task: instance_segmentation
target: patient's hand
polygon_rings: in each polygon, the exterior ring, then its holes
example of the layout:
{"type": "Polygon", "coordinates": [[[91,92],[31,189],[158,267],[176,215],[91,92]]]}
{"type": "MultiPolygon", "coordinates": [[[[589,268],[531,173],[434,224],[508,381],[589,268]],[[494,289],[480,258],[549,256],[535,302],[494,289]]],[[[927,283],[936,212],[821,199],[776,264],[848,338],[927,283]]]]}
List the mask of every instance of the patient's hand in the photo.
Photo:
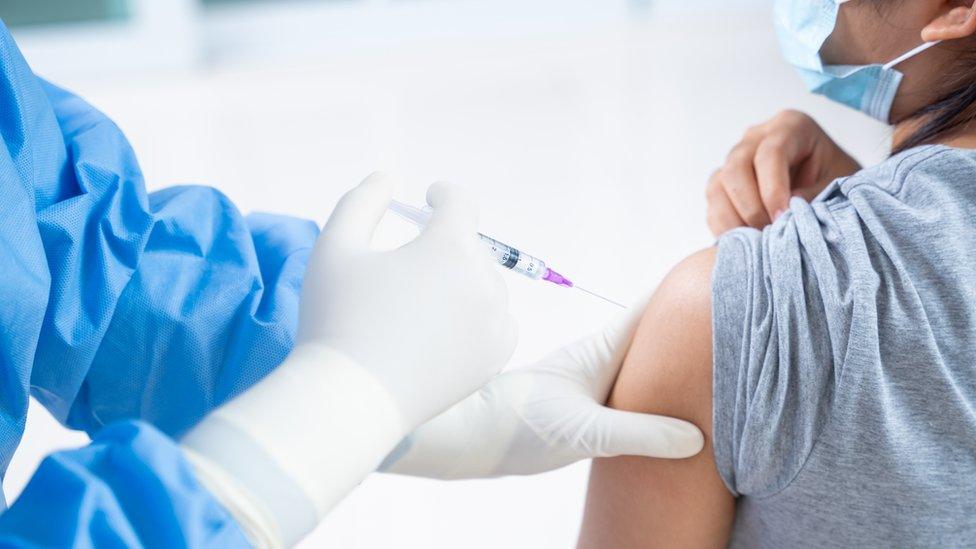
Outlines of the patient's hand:
{"type": "Polygon", "coordinates": [[[710,279],[715,260],[715,249],[708,249],[692,256],[676,267],[666,278],[654,295],[641,322],[610,399],[612,407],[641,412],[668,415],[691,421],[700,427],[706,436],[706,448],[694,458],[677,461],[629,457],[594,460],[584,518],[579,543],[580,548],[717,547],[727,543],[734,513],[734,500],[717,473],[712,448],[712,347],[710,279]]]}

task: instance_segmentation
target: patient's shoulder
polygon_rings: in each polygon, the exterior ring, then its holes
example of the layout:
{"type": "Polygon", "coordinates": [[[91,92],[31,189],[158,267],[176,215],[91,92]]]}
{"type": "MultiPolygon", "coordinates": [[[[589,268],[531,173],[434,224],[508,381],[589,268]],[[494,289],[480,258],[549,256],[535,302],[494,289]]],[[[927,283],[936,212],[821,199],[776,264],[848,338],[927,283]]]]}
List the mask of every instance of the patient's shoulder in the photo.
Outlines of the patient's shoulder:
{"type": "Polygon", "coordinates": [[[676,416],[696,423],[708,433],[711,422],[711,302],[710,280],[716,257],[714,247],[696,253],[681,262],[667,275],[653,295],[637,329],[609,403],[615,407],[628,410],[676,416]]]}
{"type": "Polygon", "coordinates": [[[657,288],[639,325],[612,394],[610,405],[623,410],[659,414],[688,420],[699,426],[705,435],[706,444],[702,452],[692,458],[681,460],[666,460],[630,457],[594,461],[585,519],[579,547],[718,547],[727,544],[735,503],[718,473],[712,452],[711,313],[711,280],[717,252],[711,248],[694,254],[676,266],[657,288]]]}
{"type": "Polygon", "coordinates": [[[710,284],[712,272],[716,259],[716,248],[711,247],[694,253],[679,263],[668,273],[655,292],[651,301],[651,305],[657,304],[663,307],[676,307],[680,309],[672,312],[676,315],[688,315],[687,320],[694,320],[691,316],[700,316],[704,312],[705,320],[709,320],[710,314],[710,284]]]}

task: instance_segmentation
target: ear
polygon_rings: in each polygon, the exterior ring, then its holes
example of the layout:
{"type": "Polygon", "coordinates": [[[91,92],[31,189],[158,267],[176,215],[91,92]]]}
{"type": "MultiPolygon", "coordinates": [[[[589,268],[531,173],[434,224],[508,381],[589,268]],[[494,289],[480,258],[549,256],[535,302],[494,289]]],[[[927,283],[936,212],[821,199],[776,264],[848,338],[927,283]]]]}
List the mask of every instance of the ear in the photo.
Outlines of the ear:
{"type": "Polygon", "coordinates": [[[927,42],[959,39],[971,36],[976,32],[976,3],[968,6],[964,5],[954,7],[942,13],[922,30],[922,39],[927,42]]]}

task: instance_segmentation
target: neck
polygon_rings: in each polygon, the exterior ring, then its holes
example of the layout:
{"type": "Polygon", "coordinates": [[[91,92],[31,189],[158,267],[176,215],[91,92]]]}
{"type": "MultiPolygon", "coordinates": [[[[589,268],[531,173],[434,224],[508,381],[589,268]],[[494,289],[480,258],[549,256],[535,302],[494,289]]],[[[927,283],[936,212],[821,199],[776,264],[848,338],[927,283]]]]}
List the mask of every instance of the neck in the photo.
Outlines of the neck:
{"type": "MultiPolygon", "coordinates": [[[[976,124],[964,124],[924,144],[940,144],[952,147],[966,149],[976,149],[976,124]]],[[[928,119],[917,118],[903,121],[895,125],[893,131],[893,139],[892,150],[899,150],[914,133],[924,126],[928,119]]]]}
{"type": "Polygon", "coordinates": [[[941,142],[942,144],[957,148],[970,149],[976,149],[976,132],[970,131],[956,137],[949,138],[941,142]]]}

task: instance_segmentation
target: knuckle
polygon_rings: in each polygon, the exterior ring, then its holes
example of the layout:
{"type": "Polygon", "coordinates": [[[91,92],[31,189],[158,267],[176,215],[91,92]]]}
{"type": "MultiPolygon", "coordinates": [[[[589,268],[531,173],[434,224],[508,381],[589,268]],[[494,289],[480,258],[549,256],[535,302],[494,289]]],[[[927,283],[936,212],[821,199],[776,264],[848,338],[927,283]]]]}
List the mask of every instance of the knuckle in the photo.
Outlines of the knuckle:
{"type": "Polygon", "coordinates": [[[709,217],[706,221],[709,229],[713,236],[718,237],[725,232],[726,228],[724,224],[717,219],[713,217],[709,217]]]}
{"type": "Polygon", "coordinates": [[[349,207],[358,199],[358,194],[357,189],[353,189],[344,193],[339,199],[336,204],[335,210],[341,210],[349,207]]]}
{"type": "Polygon", "coordinates": [[[758,125],[754,125],[747,128],[743,135],[744,140],[753,139],[763,134],[765,130],[765,124],[760,124],[758,125]]]}
{"type": "Polygon", "coordinates": [[[428,197],[435,196],[439,195],[443,193],[448,193],[452,191],[453,187],[449,183],[442,181],[436,181],[428,187],[428,197]]]}
{"type": "Polygon", "coordinates": [[[801,112],[797,110],[793,109],[784,109],[777,114],[773,119],[782,122],[794,121],[803,116],[801,112]]]}
{"type": "Polygon", "coordinates": [[[731,198],[740,196],[747,191],[745,181],[741,178],[725,176],[721,182],[721,188],[724,193],[731,198]]]}
{"type": "Polygon", "coordinates": [[[780,112],[780,120],[783,125],[790,127],[796,127],[810,124],[811,123],[815,123],[809,115],[801,111],[792,109],[788,109],[780,112]]]}
{"type": "Polygon", "coordinates": [[[720,176],[720,172],[717,172],[712,175],[705,187],[705,195],[708,200],[716,199],[722,188],[722,180],[720,176]]]}
{"type": "Polygon", "coordinates": [[[756,150],[755,159],[757,163],[763,162],[780,158],[786,156],[786,148],[785,139],[779,135],[775,137],[771,137],[763,141],[756,150]]]}
{"type": "Polygon", "coordinates": [[[790,139],[789,134],[777,134],[771,136],[765,141],[764,145],[766,149],[779,153],[785,154],[785,151],[790,139]]]}
{"type": "Polygon", "coordinates": [[[716,186],[711,183],[705,186],[704,192],[704,196],[706,200],[706,203],[710,203],[709,204],[717,198],[716,186]]]}
{"type": "Polygon", "coordinates": [[[731,167],[751,163],[752,157],[752,148],[747,146],[743,143],[739,143],[728,153],[726,166],[723,170],[723,175],[727,175],[727,170],[731,167]]]}
{"type": "Polygon", "coordinates": [[[716,228],[718,224],[718,220],[716,214],[710,211],[705,215],[706,224],[710,230],[710,231],[714,233],[716,228]]]}
{"type": "Polygon", "coordinates": [[[746,212],[742,215],[743,219],[749,226],[756,227],[762,226],[766,222],[764,212],[760,209],[752,207],[749,207],[746,212]]]}

